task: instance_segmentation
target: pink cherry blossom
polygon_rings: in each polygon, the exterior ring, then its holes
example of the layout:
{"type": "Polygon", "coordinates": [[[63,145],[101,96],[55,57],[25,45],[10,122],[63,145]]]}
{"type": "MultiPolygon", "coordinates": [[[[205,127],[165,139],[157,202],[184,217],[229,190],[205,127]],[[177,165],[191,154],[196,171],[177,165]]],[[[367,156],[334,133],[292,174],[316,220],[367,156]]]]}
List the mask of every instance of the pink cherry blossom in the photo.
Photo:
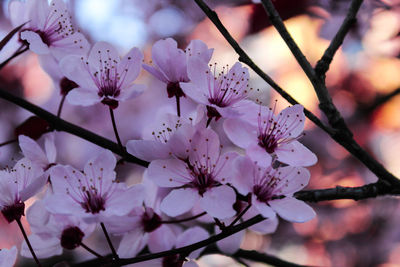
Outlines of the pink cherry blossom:
{"type": "Polygon", "coordinates": [[[152,161],[149,167],[148,172],[149,177],[160,187],[168,187],[173,189],[161,202],[161,210],[170,216],[177,216],[189,211],[198,203],[202,209],[214,217],[222,219],[233,216],[235,212],[232,206],[236,200],[236,195],[232,188],[226,185],[232,177],[232,160],[238,155],[231,151],[220,156],[220,144],[218,136],[213,130],[205,128],[197,131],[189,141],[191,143],[188,158],[184,160],[176,159],[158,160],[152,161]]]}
{"type": "Polygon", "coordinates": [[[45,151],[32,139],[24,135],[21,135],[18,137],[19,145],[25,157],[32,161],[35,165],[36,164],[46,171],[51,167],[55,165],[56,157],[56,148],[54,142],[54,134],[52,133],[46,135],[44,143],[45,151]]]}
{"type": "Polygon", "coordinates": [[[58,61],[67,54],[83,54],[87,52],[89,48],[89,44],[85,37],[74,28],[71,22],[71,19],[65,4],[63,0],[53,0],[49,5],[47,0],[29,0],[25,2],[15,0],[10,2],[9,9],[11,20],[14,27],[26,23],[20,34],[20,38],[28,42],[30,50],[40,55],[52,54],[58,61]]]}
{"type": "Polygon", "coordinates": [[[143,58],[142,52],[137,48],[133,48],[121,59],[113,46],[104,42],[98,42],[92,48],[87,58],[73,55],[63,58],[60,63],[61,70],[68,79],[74,82],[80,86],[68,94],[67,99],[71,104],[86,106],[92,105],[100,102],[113,108],[118,107],[119,101],[127,100],[135,97],[142,93],[145,85],[131,84],[139,75],[143,58]]]}
{"type": "Polygon", "coordinates": [[[198,58],[202,61],[208,63],[211,58],[214,49],[208,49],[205,43],[199,40],[192,40],[185,51],[178,49],[176,41],[171,38],[157,41],[153,46],[152,51],[152,58],[155,65],[154,67],[149,65],[143,64],[143,68],[152,74],[161,81],[167,84],[168,98],[185,96],[185,95],[180,87],[180,82],[188,82],[189,78],[187,72],[187,62],[192,58],[198,58]]]}
{"type": "Polygon", "coordinates": [[[237,174],[233,183],[240,193],[245,195],[252,193],[252,205],[257,209],[259,213],[266,218],[274,218],[277,214],[284,219],[293,222],[305,222],[315,217],[315,213],[312,208],[303,202],[293,197],[293,193],[297,192],[306,186],[309,182],[310,174],[307,169],[300,167],[292,167],[290,166],[274,169],[270,166],[267,168],[255,165],[253,161],[247,157],[238,157],[235,161],[237,174]]]}
{"type": "Polygon", "coordinates": [[[250,90],[248,83],[249,78],[248,69],[244,67],[243,68],[239,62],[235,63],[230,69],[228,66],[224,67],[220,73],[217,73],[217,64],[208,66],[208,63],[198,58],[192,58],[188,63],[188,76],[191,82],[187,83],[180,83],[182,89],[192,100],[207,107],[207,114],[209,118],[214,118],[217,120],[221,117],[236,117],[241,115],[243,109],[252,104],[250,100],[245,100],[250,90]]]}
{"type": "Polygon", "coordinates": [[[167,159],[173,157],[186,158],[188,153],[186,152],[190,147],[189,139],[195,132],[199,128],[205,126],[205,122],[202,122],[203,114],[202,110],[198,109],[195,114],[179,117],[173,114],[163,112],[158,115],[154,124],[150,124],[144,129],[143,136],[144,140],[131,140],[127,142],[127,151],[134,156],[147,161],[152,161],[156,159],[167,159]]]}
{"type": "Polygon", "coordinates": [[[19,220],[24,214],[24,210],[25,206],[24,201],[35,195],[45,185],[47,178],[43,175],[43,170],[25,157],[17,162],[13,168],[0,171],[0,210],[9,223],[15,220],[19,220]]]}
{"type": "MultiPolygon", "coordinates": [[[[61,255],[63,251],[63,248],[68,249],[74,249],[79,246],[82,240],[90,235],[94,230],[95,225],[89,225],[80,220],[76,217],[49,213],[46,209],[43,201],[39,200],[34,203],[27,211],[27,217],[32,233],[29,237],[31,243],[35,250],[35,253],[38,258],[47,258],[56,255],[61,255]]],[[[21,255],[25,257],[33,257],[25,241],[21,249],[21,255]]]]}
{"type": "Polygon", "coordinates": [[[0,249],[0,266],[8,267],[9,266],[14,266],[15,262],[16,262],[17,254],[18,251],[15,245],[10,249],[6,249],[4,248],[0,249]]]}
{"type": "Polygon", "coordinates": [[[138,185],[127,188],[124,183],[119,183],[115,178],[116,175],[114,171],[116,160],[114,156],[110,151],[106,150],[96,156],[85,165],[83,172],[77,170],[70,166],[65,166],[57,165],[50,170],[54,194],[45,199],[46,203],[46,208],[52,213],[69,215],[73,215],[84,218],[88,222],[100,222],[105,218],[112,216],[122,216],[129,213],[135,207],[141,205],[144,195],[142,187],[138,185]]]}
{"type": "Polygon", "coordinates": [[[227,119],[224,123],[224,130],[231,141],[238,146],[246,149],[246,154],[260,165],[266,167],[272,162],[272,156],[276,156],[276,159],[291,166],[309,166],[315,164],[317,160],[316,155],[299,142],[297,141],[302,135],[305,120],[305,116],[303,110],[303,106],[299,105],[295,105],[282,110],[278,115],[274,115],[273,110],[261,105],[258,112],[255,109],[246,121],[241,119],[227,119]]]}

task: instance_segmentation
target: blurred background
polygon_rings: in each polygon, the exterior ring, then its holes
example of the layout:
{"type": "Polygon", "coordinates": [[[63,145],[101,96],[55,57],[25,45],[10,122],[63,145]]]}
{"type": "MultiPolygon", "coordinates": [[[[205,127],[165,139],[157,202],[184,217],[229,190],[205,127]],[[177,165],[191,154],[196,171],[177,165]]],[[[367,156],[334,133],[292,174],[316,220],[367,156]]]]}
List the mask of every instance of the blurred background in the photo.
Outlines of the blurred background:
{"type": "MultiPolygon", "coordinates": [[[[358,15],[358,19],[347,36],[343,45],[336,54],[327,74],[326,82],[335,103],[352,130],[357,141],[395,175],[400,176],[400,0],[365,0],[358,15]],[[385,102],[381,99],[394,92],[394,96],[385,102]]],[[[398,199],[393,196],[356,202],[348,200],[330,201],[312,204],[318,217],[304,224],[288,223],[281,220],[277,232],[271,235],[262,235],[248,231],[240,248],[260,251],[300,264],[320,266],[372,266],[389,267],[400,266],[400,209],[398,199]]],[[[193,1],[167,0],[68,0],[67,2],[76,25],[91,42],[106,41],[116,46],[122,55],[135,45],[145,53],[145,62],[150,62],[152,43],[162,38],[173,37],[182,49],[193,39],[199,39],[215,50],[211,62],[233,65],[238,56],[193,1]]],[[[261,4],[247,0],[221,0],[208,2],[234,37],[260,67],[297,100],[321,119],[326,120],[318,109],[317,99],[310,83],[281,38],[270,24],[261,4]]],[[[275,4],[291,34],[313,66],[321,56],[339,27],[347,11],[350,0],[276,0],[275,4]]],[[[306,121],[306,135],[301,141],[319,157],[318,163],[311,168],[311,181],[307,189],[327,188],[337,186],[358,186],[376,181],[377,177],[311,122],[306,121]]],[[[40,67],[35,53],[27,52],[0,70],[0,86],[56,114],[61,97],[58,88],[40,67]]],[[[148,85],[146,92],[138,98],[121,104],[115,113],[122,141],[141,138],[142,128],[154,120],[154,110],[161,106],[174,106],[175,102],[167,98],[165,86],[143,70],[138,82],[148,85]]],[[[62,118],[113,140],[114,136],[107,109],[101,104],[86,108],[73,106],[65,103],[62,118]]],[[[81,168],[98,147],[67,133],[58,133],[56,137],[59,162],[81,168]]],[[[0,99],[0,143],[15,139],[14,129],[32,114],[0,99]]],[[[257,89],[253,97],[261,99],[267,105],[278,99],[278,110],[289,105],[255,74],[251,73],[250,86],[257,89]]],[[[0,214],[0,248],[8,248],[21,242],[21,236],[15,223],[8,225],[0,214]]],[[[17,143],[0,147],[0,167],[11,166],[21,157],[17,143]]],[[[118,176],[129,183],[139,182],[144,168],[129,164],[117,166],[118,176]]],[[[200,266],[243,266],[228,257],[209,254],[198,261],[200,266]]],[[[6,35],[12,28],[8,19],[8,0],[2,0],[0,7],[0,37],[6,35]]],[[[16,37],[0,52],[0,62],[10,56],[18,46],[16,37]]],[[[66,252],[67,257],[78,259],[87,257],[86,252],[78,248],[75,254],[66,252]]],[[[33,261],[20,258],[16,266],[26,266],[33,261]]],[[[91,237],[91,242],[99,243],[98,237],[91,237]]],[[[265,266],[257,263],[248,263],[252,266],[265,266]]],[[[103,252],[99,244],[98,251],[103,252]]],[[[48,262],[56,262],[57,258],[48,262]]]]}

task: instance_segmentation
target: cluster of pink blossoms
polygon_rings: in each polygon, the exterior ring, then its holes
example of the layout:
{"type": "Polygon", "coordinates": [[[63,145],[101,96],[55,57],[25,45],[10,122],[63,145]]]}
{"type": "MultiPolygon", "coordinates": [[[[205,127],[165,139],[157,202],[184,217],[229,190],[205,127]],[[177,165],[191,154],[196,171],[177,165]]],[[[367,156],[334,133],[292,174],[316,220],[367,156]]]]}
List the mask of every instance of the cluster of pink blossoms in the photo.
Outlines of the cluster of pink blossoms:
{"type": "MultiPolygon", "coordinates": [[[[115,170],[117,160],[111,151],[105,150],[89,159],[82,170],[56,161],[55,132],[44,135],[44,150],[37,142],[26,136],[19,136],[19,145],[24,157],[12,168],[0,171],[0,210],[8,222],[19,221],[25,214],[25,201],[36,194],[37,200],[26,212],[32,233],[29,238],[38,259],[62,254],[62,249],[72,249],[84,245],[83,241],[95,231],[96,225],[100,224],[105,232],[122,237],[116,251],[119,257],[134,257],[146,247],[154,253],[184,246],[206,239],[211,233],[192,223],[198,221],[210,224],[215,223],[215,234],[231,224],[261,214],[266,220],[251,227],[255,232],[274,233],[278,223],[277,215],[290,222],[306,222],[315,216],[313,209],[303,202],[294,198],[292,194],[306,187],[311,176],[305,167],[316,163],[317,157],[299,142],[304,128],[305,118],[302,105],[293,105],[275,115],[275,109],[257,104],[249,99],[249,70],[238,62],[219,70],[219,64],[210,64],[213,51],[200,40],[191,41],[186,50],[179,49],[176,42],[170,38],[156,42],[152,50],[153,65],[143,64],[143,53],[137,48],[132,48],[122,59],[111,44],[99,42],[91,46],[82,34],[75,30],[63,1],[31,0],[24,2],[15,0],[10,3],[11,20],[15,26],[25,23],[20,33],[20,39],[34,52],[41,56],[41,63],[57,83],[61,81],[69,86],[63,93],[70,104],[86,106],[102,103],[112,110],[117,108],[121,102],[140,95],[145,86],[133,83],[139,75],[142,67],[163,83],[167,93],[163,95],[169,103],[176,101],[176,109],[171,112],[160,109],[155,120],[147,125],[140,140],[131,140],[126,143],[127,152],[150,163],[144,174],[142,183],[130,186],[122,182],[115,170]],[[180,114],[180,101],[189,102],[192,109],[180,114]],[[188,224],[186,218],[192,218],[188,224]]],[[[221,251],[232,254],[239,248],[244,234],[237,234],[217,243],[221,251]]],[[[185,262],[178,256],[164,258],[155,263],[164,266],[180,266],[185,262]]],[[[28,246],[25,242],[20,253],[24,256],[31,256],[28,246]]],[[[199,256],[200,250],[185,256],[192,260],[199,256]]],[[[1,252],[0,261],[14,261],[5,258],[1,252]]],[[[186,265],[195,265],[193,260],[186,265]]]]}

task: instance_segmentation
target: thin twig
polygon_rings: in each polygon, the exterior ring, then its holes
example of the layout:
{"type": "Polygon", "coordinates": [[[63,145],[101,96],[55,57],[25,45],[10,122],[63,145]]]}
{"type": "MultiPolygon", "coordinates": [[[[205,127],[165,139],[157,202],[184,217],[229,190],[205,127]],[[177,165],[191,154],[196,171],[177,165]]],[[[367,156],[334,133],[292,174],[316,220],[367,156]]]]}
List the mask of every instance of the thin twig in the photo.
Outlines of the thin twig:
{"type": "Polygon", "coordinates": [[[90,253],[94,255],[98,258],[99,258],[103,259],[104,257],[98,253],[96,252],[92,249],[88,247],[88,246],[81,242],[80,245],[80,246],[86,250],[90,253]]]}
{"type": "Polygon", "coordinates": [[[246,250],[240,249],[232,255],[228,255],[225,253],[219,250],[217,246],[213,244],[213,245],[208,246],[201,254],[201,256],[207,255],[216,254],[224,255],[236,258],[249,260],[255,262],[263,263],[274,266],[285,267],[303,267],[303,265],[300,265],[280,259],[274,256],[263,253],[253,250],[246,250]]]}
{"type": "Polygon", "coordinates": [[[27,47],[26,47],[22,50],[18,49],[17,51],[3,62],[0,65],[0,70],[5,66],[13,59],[22,54],[28,50],[30,49],[27,47]]]}
{"type": "Polygon", "coordinates": [[[397,88],[397,89],[387,94],[383,95],[378,95],[373,102],[363,107],[362,108],[363,113],[370,113],[376,109],[380,106],[391,100],[391,99],[400,94],[400,88],[397,88]]]}
{"type": "Polygon", "coordinates": [[[340,113],[335,106],[329,93],[324,82],[317,76],[314,70],[311,65],[297,45],[286,28],[279,14],[273,5],[271,0],[261,0],[265,10],[272,24],[277,30],[289,48],[292,53],[312,84],[313,86],[319,101],[319,108],[323,111],[325,115],[328,119],[329,123],[332,127],[341,131],[341,134],[346,135],[352,138],[352,134],[340,113]]]}
{"type": "Polygon", "coordinates": [[[113,110],[111,107],[109,108],[112,124],[115,135],[116,138],[121,151],[123,153],[125,149],[124,148],[120,139],[117,128],[114,114],[113,110]]]}
{"type": "Polygon", "coordinates": [[[100,222],[101,227],[106,238],[108,244],[112,252],[114,259],[118,261],[119,259],[119,257],[112,243],[108,233],[103,222],[100,222]]]}
{"type": "Polygon", "coordinates": [[[0,97],[21,107],[33,113],[39,117],[47,121],[51,126],[55,130],[64,131],[82,138],[103,148],[108,149],[124,158],[125,161],[137,164],[146,167],[150,164],[149,163],[133,156],[126,152],[126,150],[122,151],[121,150],[118,144],[87,130],[68,122],[37,106],[19,97],[13,95],[9,93],[3,89],[0,89],[0,97]]]}
{"type": "Polygon", "coordinates": [[[177,112],[177,116],[179,117],[181,116],[180,105],[180,96],[178,95],[176,95],[176,102],[177,112]]]}
{"type": "Polygon", "coordinates": [[[195,215],[191,217],[186,218],[177,220],[163,221],[160,222],[163,224],[172,224],[185,222],[189,221],[194,220],[207,214],[206,212],[202,212],[202,213],[195,215]]]}
{"type": "Polygon", "coordinates": [[[236,224],[236,221],[237,223],[250,208],[251,206],[251,204],[249,203],[246,208],[242,210],[238,216],[234,219],[228,227],[230,227],[236,224]]]}
{"type": "Polygon", "coordinates": [[[338,31],[330,43],[328,47],[325,51],[321,59],[317,63],[315,69],[316,73],[322,81],[325,79],[325,73],[327,72],[335,54],[344,41],[344,39],[351,28],[356,21],[356,16],[364,0],[352,0],[346,16],[343,22],[338,31]]]}
{"type": "Polygon", "coordinates": [[[334,188],[313,190],[306,190],[295,193],[295,197],[298,199],[309,202],[317,202],[331,200],[345,199],[360,200],[379,196],[390,195],[400,195],[400,188],[391,186],[379,181],[378,182],[365,185],[357,187],[346,187],[338,186],[334,188]]]}
{"type": "MultiPolygon", "coordinates": [[[[400,180],[388,171],[377,161],[362,148],[360,146],[351,136],[347,130],[342,131],[342,125],[345,125],[344,120],[337,116],[338,112],[334,106],[329,104],[326,106],[320,104],[320,108],[329,116],[332,116],[329,120],[332,125],[338,129],[333,129],[323,123],[312,113],[304,108],[304,112],[307,117],[319,127],[331,136],[337,143],[341,145],[360,161],[380,179],[384,180],[393,185],[400,186],[400,180]]],[[[233,38],[224,26],[219,19],[217,14],[202,0],[194,0],[196,3],[213,23],[239,56],[239,61],[240,61],[246,64],[252,69],[286,100],[292,104],[298,104],[298,102],[289,95],[253,62],[246,53],[233,38]]],[[[322,83],[326,89],[325,85],[322,83]]]]}
{"type": "Polygon", "coordinates": [[[16,221],[22,233],[28,247],[37,265],[37,266],[41,267],[41,265],[34,251],[30,242],[23,226],[20,219],[16,219],[16,221]]]}
{"type": "Polygon", "coordinates": [[[0,143],[0,147],[6,145],[16,142],[17,142],[17,139],[11,139],[13,140],[6,141],[2,143],[0,143]]]}
{"type": "Polygon", "coordinates": [[[57,117],[60,117],[61,115],[62,110],[64,102],[65,102],[66,95],[64,94],[63,94],[60,102],[59,105],[57,113],[57,117]]]}
{"type": "MultiPolygon", "coordinates": [[[[247,228],[266,219],[261,216],[262,215],[258,215],[242,223],[227,229],[225,231],[206,239],[184,247],[173,249],[157,253],[150,254],[138,256],[133,258],[125,259],[121,259],[116,263],[111,263],[106,265],[110,267],[113,266],[120,265],[120,266],[129,264],[134,263],[142,262],[154,259],[180,254],[186,255],[193,251],[211,244],[223,239],[247,228]]],[[[75,265],[76,267],[81,266],[97,266],[102,262],[97,259],[89,262],[85,262],[75,265]]]]}

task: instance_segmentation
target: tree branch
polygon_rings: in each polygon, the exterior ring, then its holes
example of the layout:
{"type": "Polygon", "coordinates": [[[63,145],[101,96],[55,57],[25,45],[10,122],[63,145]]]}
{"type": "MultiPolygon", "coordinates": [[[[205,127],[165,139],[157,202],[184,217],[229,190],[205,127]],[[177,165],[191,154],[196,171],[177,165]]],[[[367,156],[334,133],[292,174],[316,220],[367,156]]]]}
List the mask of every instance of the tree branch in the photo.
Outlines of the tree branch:
{"type": "MultiPolygon", "coordinates": [[[[207,246],[225,238],[245,229],[266,219],[261,216],[262,215],[258,215],[242,223],[232,227],[227,228],[219,234],[211,236],[211,237],[196,243],[186,246],[179,248],[152,254],[143,255],[132,258],[120,259],[117,264],[112,262],[103,266],[119,266],[151,260],[179,254],[186,255],[190,254],[193,251],[203,247],[207,246]]],[[[96,267],[103,262],[98,259],[94,259],[96,260],[88,261],[74,265],[74,267],[85,266],[92,266],[96,267]]]]}
{"type": "Polygon", "coordinates": [[[318,76],[321,80],[325,80],[325,74],[328,70],[331,63],[336,52],[342,44],[345,37],[353,25],[356,21],[356,16],[364,0],[352,0],[349,9],[345,18],[337,33],[336,34],[325,51],[321,59],[316,63],[315,71],[318,76]]]}
{"type": "MultiPolygon", "coordinates": [[[[337,124],[333,122],[332,126],[339,128],[333,129],[323,123],[312,113],[306,109],[304,109],[305,115],[319,127],[331,136],[337,143],[341,145],[355,157],[359,160],[380,179],[384,180],[393,185],[400,186],[400,182],[394,175],[389,172],[377,161],[362,148],[358,144],[347,131],[341,131],[337,124]]],[[[292,104],[298,104],[298,102],[289,95],[253,62],[246,53],[232,37],[219,19],[217,14],[202,0],[194,0],[196,3],[213,23],[239,56],[239,61],[240,61],[246,64],[252,69],[285,99],[292,104]]],[[[327,114],[338,114],[338,112],[334,106],[328,104],[328,108],[322,107],[320,103],[320,108],[324,110],[327,114]],[[337,111],[330,113],[332,109],[337,111]]],[[[342,119],[340,124],[345,125],[344,120],[342,119]]],[[[323,82],[325,92],[329,95],[323,82]]],[[[337,121],[334,117],[331,121],[337,121]]],[[[335,117],[337,115],[331,115],[335,117]]],[[[340,113],[339,116],[341,118],[340,113]]]]}
{"type": "Polygon", "coordinates": [[[273,266],[288,267],[301,267],[304,265],[300,265],[283,260],[271,255],[270,255],[253,250],[246,250],[240,249],[235,253],[233,255],[229,255],[224,253],[220,251],[216,245],[209,245],[201,254],[201,256],[213,254],[227,255],[225,256],[236,258],[249,260],[255,262],[263,263],[268,264],[273,266]]]}
{"type": "Polygon", "coordinates": [[[351,131],[348,128],[344,120],[334,104],[323,80],[319,79],[311,65],[299,48],[287,30],[280,16],[274,6],[271,0],[261,0],[265,10],[272,24],[277,30],[287,45],[299,64],[300,65],[312,84],[316,93],[320,103],[319,108],[323,111],[325,115],[328,119],[330,125],[334,128],[342,131],[342,134],[351,137],[352,135],[351,131]]]}
{"type": "Polygon", "coordinates": [[[132,163],[135,163],[142,166],[147,167],[149,163],[133,156],[126,152],[126,150],[124,147],[124,151],[120,151],[119,145],[109,140],[94,133],[84,129],[78,126],[68,122],[37,106],[23,99],[13,95],[9,93],[3,89],[0,89],[0,97],[21,107],[33,113],[43,119],[47,121],[54,130],[64,131],[82,138],[88,141],[106,149],[110,150],[116,154],[120,155],[125,160],[132,163]]]}
{"type": "Polygon", "coordinates": [[[360,200],[369,198],[373,198],[378,196],[391,195],[400,195],[400,188],[388,185],[380,181],[369,184],[363,186],[357,187],[346,187],[338,186],[334,188],[313,190],[308,190],[300,191],[294,194],[297,199],[309,202],[315,202],[331,200],[345,199],[360,200]]]}

